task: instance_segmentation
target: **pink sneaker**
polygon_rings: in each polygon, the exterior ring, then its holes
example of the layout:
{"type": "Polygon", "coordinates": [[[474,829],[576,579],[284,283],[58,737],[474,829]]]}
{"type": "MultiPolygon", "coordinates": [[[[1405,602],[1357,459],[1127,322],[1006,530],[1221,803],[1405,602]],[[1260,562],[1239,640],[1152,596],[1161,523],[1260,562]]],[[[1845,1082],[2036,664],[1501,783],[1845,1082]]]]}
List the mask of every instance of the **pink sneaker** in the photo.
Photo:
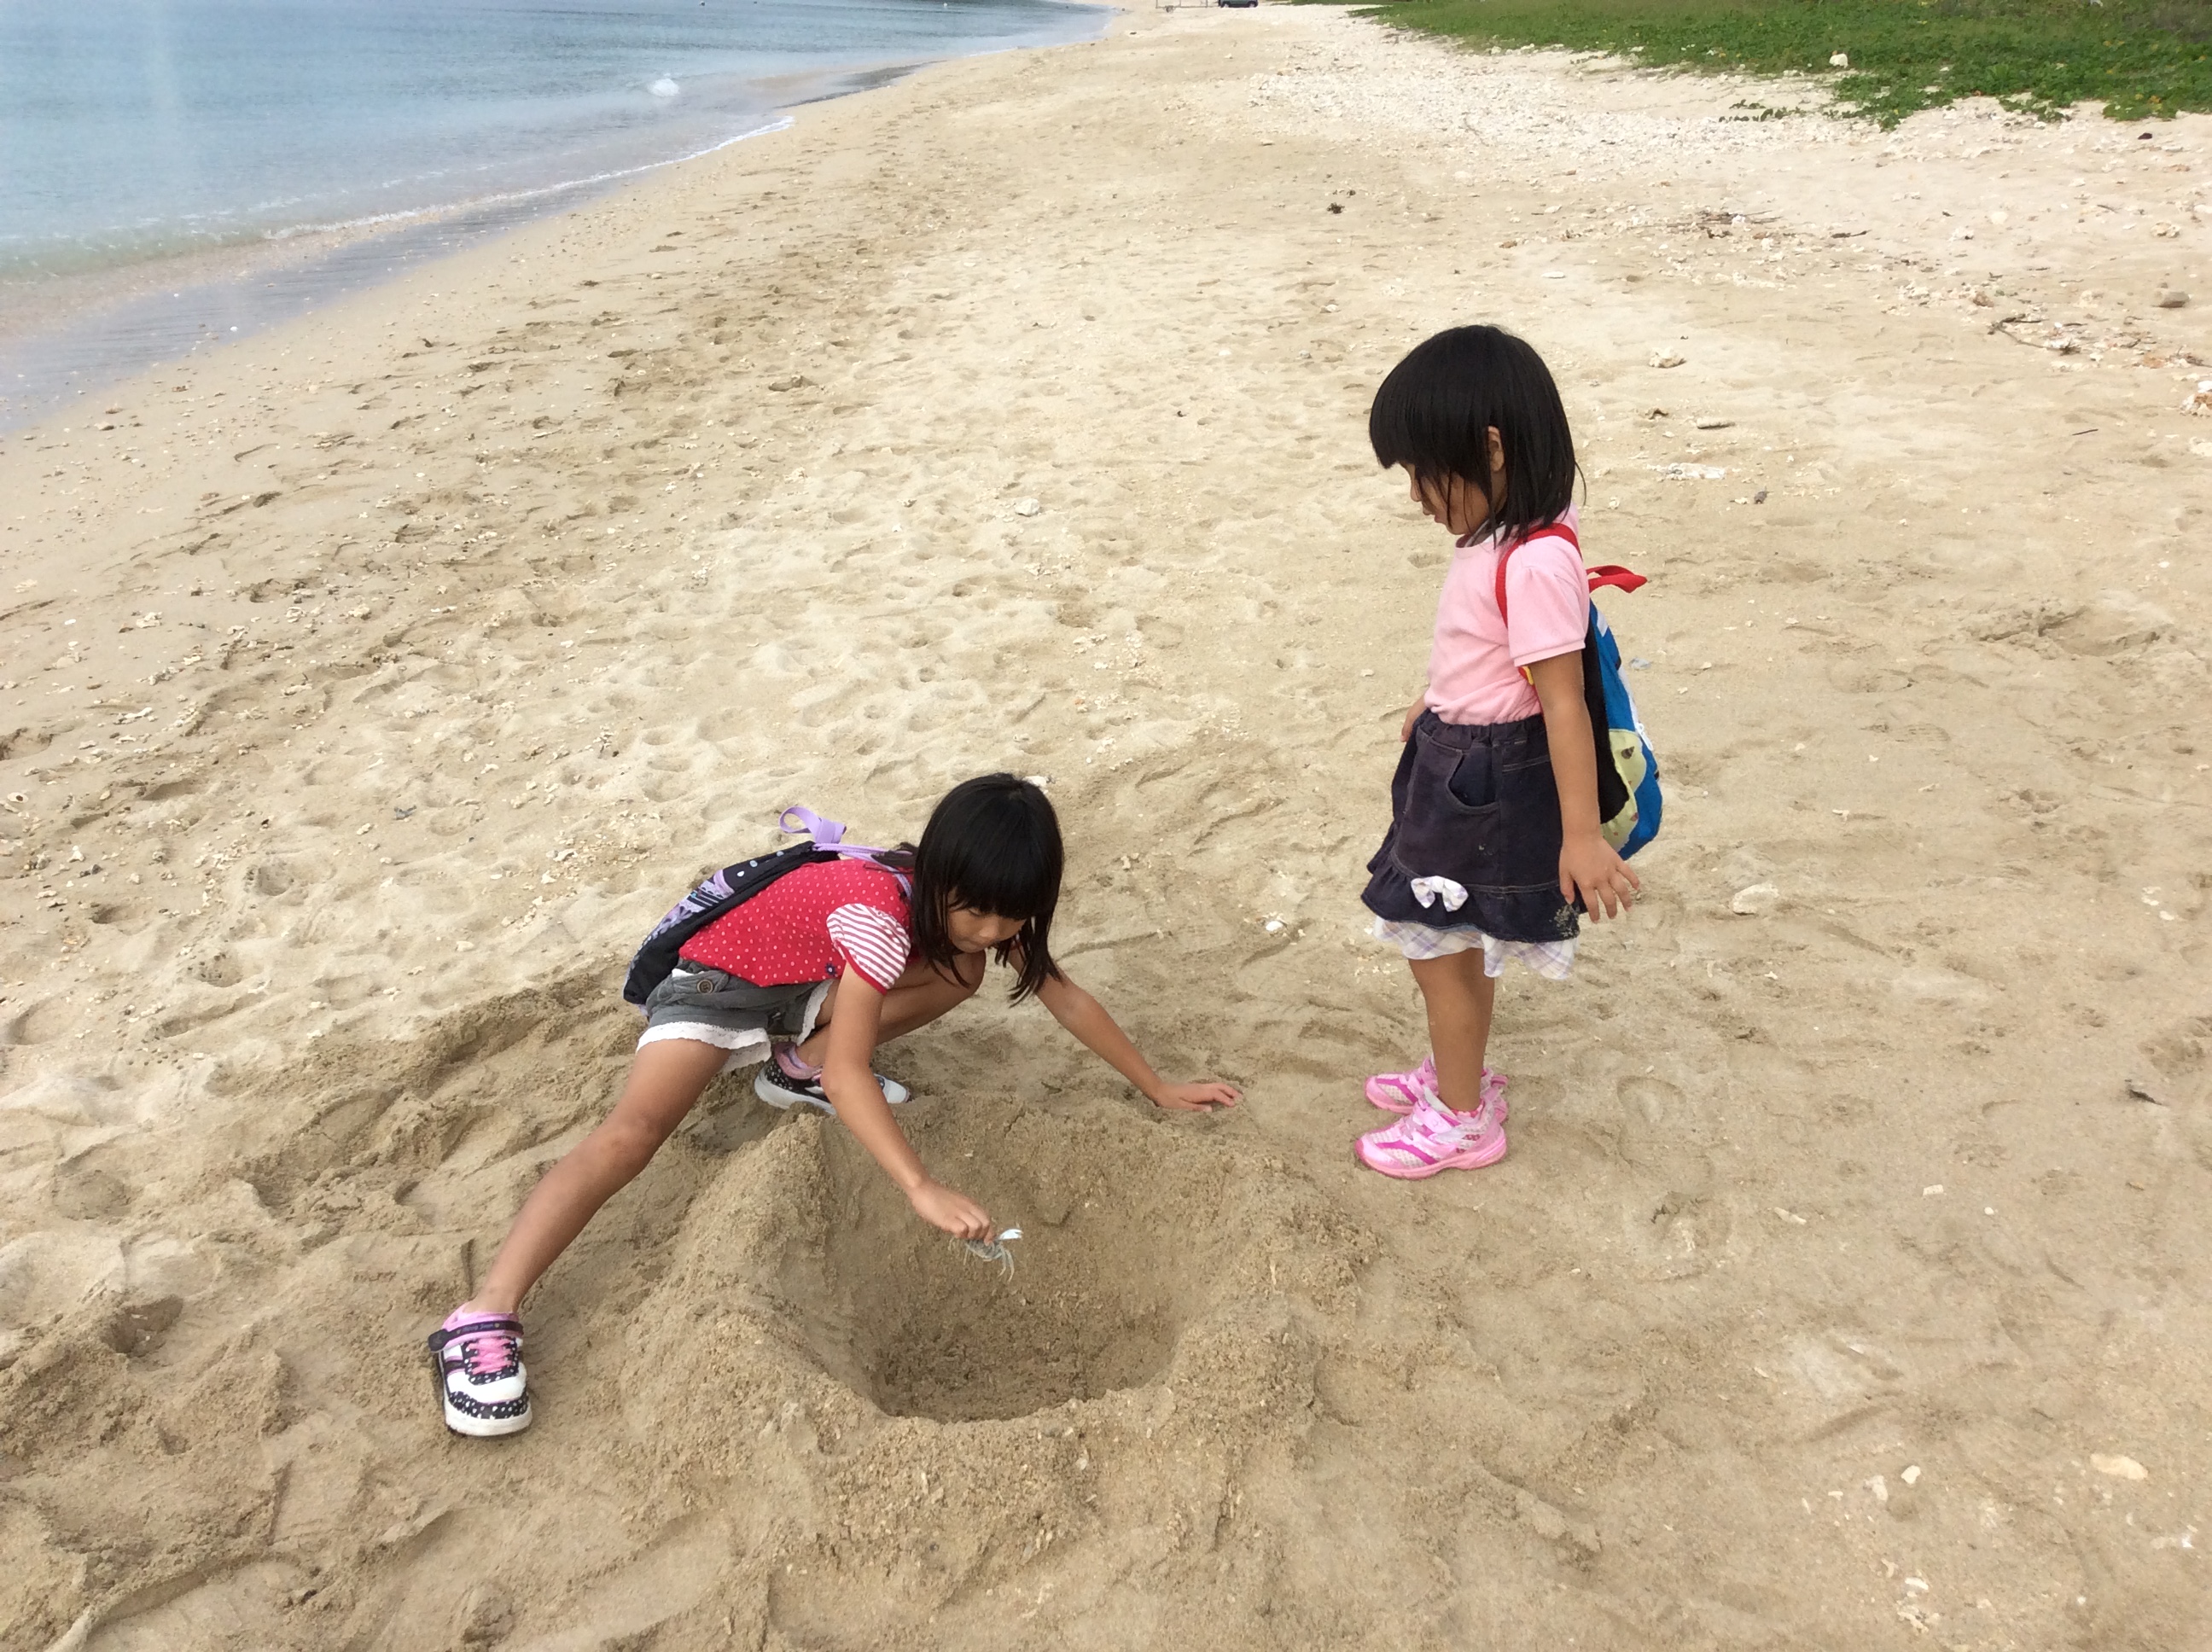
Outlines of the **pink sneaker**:
{"type": "MultiPolygon", "coordinates": [[[[1432,1056],[1427,1056],[1418,1068],[1408,1072],[1376,1074],[1367,1079],[1364,1092],[1367,1099],[1378,1108],[1403,1117],[1412,1112],[1423,1095],[1434,1094],[1438,1081],[1432,1056]]],[[[1505,1095],[1508,1078],[1485,1066],[1480,1095],[1486,1108],[1495,1108],[1500,1123],[1510,1114],[1505,1095]]]]}
{"type": "Polygon", "coordinates": [[[454,1433],[477,1437],[495,1437],[527,1429],[532,1418],[526,1370],[521,1359],[522,1326],[514,1315],[478,1313],[465,1308],[457,1309],[428,1340],[431,1361],[437,1380],[446,1426],[454,1433]]]}
{"type": "Polygon", "coordinates": [[[1504,1157],[1508,1145],[1502,1115],[1487,1104],[1476,1114],[1460,1114],[1445,1108],[1431,1095],[1425,1095],[1401,1121],[1361,1136],[1355,1145],[1355,1156],[1370,1169],[1397,1179],[1423,1179],[1446,1169],[1482,1168],[1504,1157]]]}

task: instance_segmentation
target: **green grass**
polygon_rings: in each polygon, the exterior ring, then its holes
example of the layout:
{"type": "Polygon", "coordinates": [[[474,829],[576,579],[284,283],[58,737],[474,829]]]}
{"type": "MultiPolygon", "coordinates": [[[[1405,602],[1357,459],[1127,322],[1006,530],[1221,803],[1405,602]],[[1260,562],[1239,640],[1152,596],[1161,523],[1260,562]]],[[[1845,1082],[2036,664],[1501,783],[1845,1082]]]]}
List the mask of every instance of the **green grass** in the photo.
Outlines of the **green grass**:
{"type": "Polygon", "coordinates": [[[1771,75],[1800,71],[1830,78],[1846,111],[1891,125],[1914,112],[1979,94],[2050,119],[2081,101],[2102,102],[2110,118],[2130,120],[2212,110],[2212,0],[1401,0],[1363,13],[1395,24],[1486,46],[1554,46],[1620,54],[1651,66],[1691,67],[1771,75]],[[1848,70],[1831,69],[1831,54],[1848,53],[1848,70]]]}

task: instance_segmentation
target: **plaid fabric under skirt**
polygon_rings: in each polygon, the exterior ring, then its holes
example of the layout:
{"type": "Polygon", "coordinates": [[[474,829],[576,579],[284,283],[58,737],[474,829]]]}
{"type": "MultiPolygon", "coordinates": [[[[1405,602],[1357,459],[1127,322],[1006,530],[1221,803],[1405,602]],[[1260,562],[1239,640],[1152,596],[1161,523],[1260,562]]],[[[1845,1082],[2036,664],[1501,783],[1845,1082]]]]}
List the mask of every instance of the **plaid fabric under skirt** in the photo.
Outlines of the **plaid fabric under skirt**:
{"type": "Polygon", "coordinates": [[[1569,976],[1578,945],[1576,938],[1535,942],[1501,940],[1472,926],[1439,928],[1411,922],[1389,920],[1378,916],[1372,921],[1374,937],[1397,948],[1408,961],[1422,961],[1481,947],[1486,975],[1495,978],[1502,974],[1505,962],[1512,960],[1545,979],[1559,981],[1569,976]]]}

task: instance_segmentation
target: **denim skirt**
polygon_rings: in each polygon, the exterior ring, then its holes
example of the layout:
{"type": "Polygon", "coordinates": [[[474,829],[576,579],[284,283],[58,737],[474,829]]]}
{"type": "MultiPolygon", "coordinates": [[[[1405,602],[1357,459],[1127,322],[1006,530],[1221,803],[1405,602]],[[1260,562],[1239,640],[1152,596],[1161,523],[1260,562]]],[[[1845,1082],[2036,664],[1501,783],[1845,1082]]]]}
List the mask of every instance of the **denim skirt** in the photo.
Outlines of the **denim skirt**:
{"type": "Polygon", "coordinates": [[[736,976],[684,961],[650,993],[643,1006],[647,1022],[639,1046],[672,1039],[704,1043],[731,1052],[723,1072],[767,1059],[773,1042],[800,1042],[811,1034],[831,983],[825,981],[762,987],[736,976]]]}
{"type": "Polygon", "coordinates": [[[1393,818],[1389,833],[1370,862],[1364,903],[1382,920],[1443,929],[1475,929],[1502,941],[1549,942],[1571,938],[1578,933],[1577,905],[1561,897],[1558,877],[1564,829],[1542,716],[1499,725],[1449,725],[1425,709],[1404,748],[1392,785],[1393,818]]]}

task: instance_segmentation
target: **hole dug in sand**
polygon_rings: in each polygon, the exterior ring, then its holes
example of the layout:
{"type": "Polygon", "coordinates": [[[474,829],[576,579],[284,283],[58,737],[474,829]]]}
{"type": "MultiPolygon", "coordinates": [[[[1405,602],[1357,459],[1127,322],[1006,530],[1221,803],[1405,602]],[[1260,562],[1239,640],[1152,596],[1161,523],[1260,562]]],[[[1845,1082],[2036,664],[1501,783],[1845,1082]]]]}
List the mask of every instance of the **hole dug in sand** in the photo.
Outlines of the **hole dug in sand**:
{"type": "Polygon", "coordinates": [[[999,1227],[1020,1226],[1012,1275],[923,1224],[851,1137],[830,1125],[821,1134],[830,1208],[823,1250],[801,1270],[820,1269],[818,1307],[794,1328],[823,1368],[889,1414],[954,1421],[1012,1418],[1148,1383],[1161,1376],[1210,1281],[1219,1242],[1224,1171],[1218,1153],[1183,1130],[1110,1115],[1073,1120],[1031,1110],[963,1105],[905,1121],[925,1160],[940,1177],[983,1204],[999,1227]]]}

